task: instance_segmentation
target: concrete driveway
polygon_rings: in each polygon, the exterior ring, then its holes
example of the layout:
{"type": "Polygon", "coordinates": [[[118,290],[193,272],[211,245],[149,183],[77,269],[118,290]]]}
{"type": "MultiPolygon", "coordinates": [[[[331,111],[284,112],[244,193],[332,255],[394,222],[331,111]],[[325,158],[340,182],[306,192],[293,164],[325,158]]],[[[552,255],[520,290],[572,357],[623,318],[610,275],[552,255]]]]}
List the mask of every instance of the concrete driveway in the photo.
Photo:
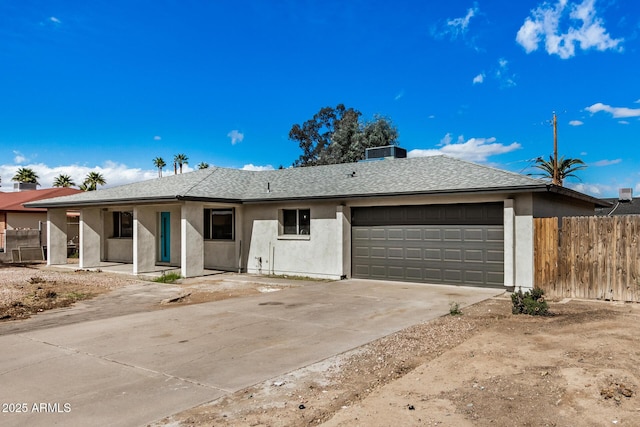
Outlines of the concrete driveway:
{"type": "Polygon", "coordinates": [[[347,280],[338,282],[307,282],[302,286],[260,295],[162,310],[150,311],[33,330],[3,331],[4,324],[0,325],[0,424],[5,426],[96,425],[129,426],[143,425],[172,414],[344,352],[414,324],[447,314],[451,301],[465,306],[502,293],[500,289],[489,289],[358,280],[347,280]]]}

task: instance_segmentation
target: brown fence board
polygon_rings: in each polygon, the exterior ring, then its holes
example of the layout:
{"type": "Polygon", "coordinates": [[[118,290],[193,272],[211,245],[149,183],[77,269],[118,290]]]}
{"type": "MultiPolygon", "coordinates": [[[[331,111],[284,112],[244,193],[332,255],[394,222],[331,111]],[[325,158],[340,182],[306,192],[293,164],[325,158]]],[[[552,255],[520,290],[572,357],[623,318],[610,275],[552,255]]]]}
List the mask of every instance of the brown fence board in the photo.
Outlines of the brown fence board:
{"type": "Polygon", "coordinates": [[[558,218],[534,218],[534,280],[535,286],[543,289],[548,297],[555,298],[567,297],[640,302],[640,216],[592,217],[566,217],[562,219],[562,227],[558,230],[558,218]]]}

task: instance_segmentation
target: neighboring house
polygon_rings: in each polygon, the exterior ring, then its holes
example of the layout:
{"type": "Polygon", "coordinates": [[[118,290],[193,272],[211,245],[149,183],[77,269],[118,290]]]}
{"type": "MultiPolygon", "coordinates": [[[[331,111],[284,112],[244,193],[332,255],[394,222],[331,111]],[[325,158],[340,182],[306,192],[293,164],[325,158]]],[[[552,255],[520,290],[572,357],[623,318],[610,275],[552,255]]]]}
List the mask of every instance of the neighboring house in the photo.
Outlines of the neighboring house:
{"type": "Polygon", "coordinates": [[[606,198],[602,200],[611,204],[612,206],[596,208],[595,214],[598,216],[610,216],[633,215],[640,215],[640,198],[633,198],[631,188],[626,188],[624,189],[620,189],[620,196],[617,198],[606,198]]]}
{"type": "MultiPolygon", "coordinates": [[[[81,193],[80,190],[69,188],[49,188],[40,190],[32,189],[10,192],[0,192],[0,252],[9,253],[12,248],[10,242],[7,244],[6,230],[41,230],[42,234],[39,240],[39,245],[46,246],[46,232],[47,212],[46,208],[24,207],[24,203],[81,193]]],[[[78,224],[77,216],[70,213],[69,222],[78,224]]],[[[15,188],[25,188],[23,186],[15,188]]]]}
{"type": "Polygon", "coordinates": [[[80,210],[80,268],[98,267],[102,261],[116,261],[133,264],[133,274],[151,271],[158,265],[180,266],[182,277],[201,276],[206,268],[264,274],[283,274],[335,279],[347,277],[483,286],[532,288],[533,282],[533,217],[593,215],[595,206],[607,206],[593,197],[526,176],[443,156],[436,156],[264,171],[212,168],[30,204],[35,207],[49,208],[49,265],[66,264],[65,217],[69,209],[80,210]]]}

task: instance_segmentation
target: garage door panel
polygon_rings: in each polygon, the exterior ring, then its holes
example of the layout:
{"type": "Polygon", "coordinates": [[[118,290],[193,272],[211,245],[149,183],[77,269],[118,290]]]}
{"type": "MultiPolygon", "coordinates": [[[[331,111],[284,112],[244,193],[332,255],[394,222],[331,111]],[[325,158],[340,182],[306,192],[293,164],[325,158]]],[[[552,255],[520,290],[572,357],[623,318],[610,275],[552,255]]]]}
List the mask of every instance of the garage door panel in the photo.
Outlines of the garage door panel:
{"type": "Polygon", "coordinates": [[[405,253],[405,258],[408,260],[415,260],[420,261],[423,259],[422,256],[422,249],[420,248],[406,248],[405,253]]]}
{"type": "Polygon", "coordinates": [[[425,248],[424,251],[424,260],[427,261],[433,261],[442,262],[444,259],[443,252],[444,251],[438,248],[425,248]]]}
{"type": "Polygon", "coordinates": [[[400,241],[404,240],[404,230],[402,229],[395,229],[391,228],[393,229],[388,229],[387,234],[387,239],[390,240],[400,240],[400,241]]]}
{"type": "Polygon", "coordinates": [[[408,267],[406,269],[405,267],[406,280],[413,281],[421,281],[422,279],[422,268],[408,267]]]}
{"type": "Polygon", "coordinates": [[[427,241],[442,241],[443,239],[442,234],[443,230],[439,229],[435,229],[430,227],[425,227],[423,230],[424,240],[427,241]]]}
{"type": "Polygon", "coordinates": [[[464,260],[465,262],[474,263],[483,263],[485,260],[485,254],[483,250],[479,249],[474,249],[472,250],[465,250],[464,253],[464,260]]]}
{"type": "Polygon", "coordinates": [[[463,236],[462,231],[461,229],[445,229],[444,232],[444,240],[449,242],[452,241],[459,242],[463,240],[463,236]]]}
{"type": "Polygon", "coordinates": [[[444,260],[447,261],[454,261],[461,262],[462,260],[462,250],[460,249],[446,249],[444,252],[444,260]]]}
{"type": "Polygon", "coordinates": [[[377,228],[373,228],[369,230],[369,239],[372,240],[386,240],[386,231],[385,229],[377,228]]]}
{"type": "Polygon", "coordinates": [[[374,259],[376,258],[382,260],[386,258],[386,248],[384,247],[380,247],[376,246],[378,247],[371,247],[370,250],[370,258],[374,259]]]}
{"type": "Polygon", "coordinates": [[[387,249],[387,257],[391,259],[403,259],[405,258],[404,251],[405,253],[404,248],[400,247],[391,247],[387,249]]]}
{"type": "Polygon", "coordinates": [[[407,240],[418,241],[422,241],[422,229],[420,229],[410,228],[405,230],[405,239],[407,240]]]}

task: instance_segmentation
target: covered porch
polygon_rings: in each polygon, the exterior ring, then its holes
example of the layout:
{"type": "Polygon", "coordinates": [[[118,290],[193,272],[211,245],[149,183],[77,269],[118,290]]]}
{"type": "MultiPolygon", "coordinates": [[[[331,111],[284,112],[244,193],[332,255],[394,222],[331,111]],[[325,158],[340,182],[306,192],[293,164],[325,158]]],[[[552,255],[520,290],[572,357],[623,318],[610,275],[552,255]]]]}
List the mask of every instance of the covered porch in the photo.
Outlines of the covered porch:
{"type": "MultiPolygon", "coordinates": [[[[136,275],[161,275],[169,271],[176,271],[183,277],[194,277],[209,274],[205,266],[204,211],[205,204],[198,202],[182,201],[177,203],[84,207],[80,209],[79,236],[79,262],[72,268],[108,270],[136,275]]],[[[67,239],[66,224],[67,210],[63,208],[49,208],[47,216],[47,233],[48,237],[47,266],[63,266],[67,264],[67,239]]]]}

